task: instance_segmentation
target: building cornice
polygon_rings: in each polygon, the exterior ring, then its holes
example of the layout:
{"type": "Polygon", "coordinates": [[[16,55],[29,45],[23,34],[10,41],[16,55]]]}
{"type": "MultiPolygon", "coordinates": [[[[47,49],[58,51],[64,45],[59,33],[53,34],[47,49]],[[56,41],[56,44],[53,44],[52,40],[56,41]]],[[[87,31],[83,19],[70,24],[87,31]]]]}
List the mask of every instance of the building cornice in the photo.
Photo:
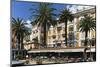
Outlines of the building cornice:
{"type": "Polygon", "coordinates": [[[88,13],[95,13],[96,12],[96,8],[93,8],[85,10],[75,13],[74,16],[77,17],[82,16],[88,13]]]}

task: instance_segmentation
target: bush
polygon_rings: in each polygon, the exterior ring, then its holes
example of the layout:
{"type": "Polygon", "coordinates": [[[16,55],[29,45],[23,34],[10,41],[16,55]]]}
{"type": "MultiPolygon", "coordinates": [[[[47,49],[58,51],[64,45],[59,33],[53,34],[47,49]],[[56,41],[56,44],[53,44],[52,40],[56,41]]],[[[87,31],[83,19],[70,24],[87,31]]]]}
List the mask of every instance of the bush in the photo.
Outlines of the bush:
{"type": "Polygon", "coordinates": [[[16,58],[18,60],[22,60],[23,58],[23,56],[21,55],[17,55],[16,58]]]}

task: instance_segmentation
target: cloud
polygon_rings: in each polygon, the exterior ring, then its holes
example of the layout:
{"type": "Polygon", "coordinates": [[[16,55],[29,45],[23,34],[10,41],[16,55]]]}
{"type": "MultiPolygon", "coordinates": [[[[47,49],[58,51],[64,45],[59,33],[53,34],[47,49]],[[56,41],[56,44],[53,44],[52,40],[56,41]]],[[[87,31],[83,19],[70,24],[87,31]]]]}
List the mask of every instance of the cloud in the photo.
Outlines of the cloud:
{"type": "Polygon", "coordinates": [[[29,20],[27,20],[26,23],[30,24],[32,22],[29,20]]]}
{"type": "Polygon", "coordinates": [[[28,20],[25,22],[29,24],[25,26],[29,27],[27,28],[32,28],[31,22],[32,21],[28,20]]]}
{"type": "Polygon", "coordinates": [[[69,10],[73,12],[71,13],[76,13],[76,12],[85,10],[90,9],[95,7],[93,6],[85,6],[77,5],[73,5],[68,9],[71,9],[69,10]]]}

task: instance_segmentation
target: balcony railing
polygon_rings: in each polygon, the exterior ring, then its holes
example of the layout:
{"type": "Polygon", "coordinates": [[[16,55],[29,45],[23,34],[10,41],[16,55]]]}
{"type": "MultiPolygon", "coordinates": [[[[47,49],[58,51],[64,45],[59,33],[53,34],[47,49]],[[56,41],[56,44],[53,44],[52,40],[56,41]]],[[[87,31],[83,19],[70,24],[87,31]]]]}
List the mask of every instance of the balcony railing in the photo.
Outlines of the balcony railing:
{"type": "Polygon", "coordinates": [[[63,27],[57,27],[57,31],[60,31],[62,28],[63,27]]]}
{"type": "Polygon", "coordinates": [[[56,35],[52,35],[53,39],[57,38],[56,37],[56,35]]]}

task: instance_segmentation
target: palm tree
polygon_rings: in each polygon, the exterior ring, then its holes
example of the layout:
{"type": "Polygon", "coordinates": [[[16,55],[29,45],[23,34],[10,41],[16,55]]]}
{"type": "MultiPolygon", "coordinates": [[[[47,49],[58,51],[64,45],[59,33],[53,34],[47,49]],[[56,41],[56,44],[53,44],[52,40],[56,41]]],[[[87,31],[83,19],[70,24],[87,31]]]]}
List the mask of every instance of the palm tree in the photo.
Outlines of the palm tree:
{"type": "MultiPolygon", "coordinates": [[[[85,55],[85,61],[86,59],[86,51],[88,48],[87,47],[88,43],[87,45],[88,41],[87,42],[88,38],[88,32],[92,31],[91,30],[95,31],[96,27],[96,25],[95,18],[92,17],[88,15],[84,15],[84,19],[83,17],[80,21],[80,30],[81,32],[85,32],[85,39],[84,46],[86,47],[84,51],[85,55]]],[[[90,48],[91,50],[91,46],[90,44],[90,48]]]]}
{"type": "Polygon", "coordinates": [[[66,43],[65,43],[67,47],[67,23],[68,21],[72,21],[74,17],[70,10],[68,9],[63,9],[65,10],[61,11],[60,18],[59,17],[60,22],[64,22],[65,24],[65,39],[66,43]]]}
{"type": "Polygon", "coordinates": [[[14,31],[12,31],[13,35],[12,33],[12,48],[16,48],[16,36],[14,31]]]}
{"type": "Polygon", "coordinates": [[[23,39],[25,35],[29,33],[29,28],[25,26],[28,24],[22,21],[24,20],[17,18],[18,19],[12,18],[12,34],[15,34],[13,35],[17,38],[18,42],[18,47],[19,49],[23,49],[23,39]],[[13,32],[14,32],[15,33],[13,33],[13,32]]]}
{"type": "Polygon", "coordinates": [[[53,8],[52,9],[51,4],[45,3],[39,3],[36,9],[31,8],[32,14],[32,15],[35,19],[36,25],[37,23],[40,28],[41,26],[41,28],[44,33],[43,34],[43,38],[42,43],[43,41],[44,46],[46,46],[46,39],[47,37],[46,38],[47,34],[46,31],[47,33],[47,27],[48,29],[51,24],[55,24],[54,19],[56,15],[55,13],[54,15],[54,10],[57,10],[53,8]]]}

